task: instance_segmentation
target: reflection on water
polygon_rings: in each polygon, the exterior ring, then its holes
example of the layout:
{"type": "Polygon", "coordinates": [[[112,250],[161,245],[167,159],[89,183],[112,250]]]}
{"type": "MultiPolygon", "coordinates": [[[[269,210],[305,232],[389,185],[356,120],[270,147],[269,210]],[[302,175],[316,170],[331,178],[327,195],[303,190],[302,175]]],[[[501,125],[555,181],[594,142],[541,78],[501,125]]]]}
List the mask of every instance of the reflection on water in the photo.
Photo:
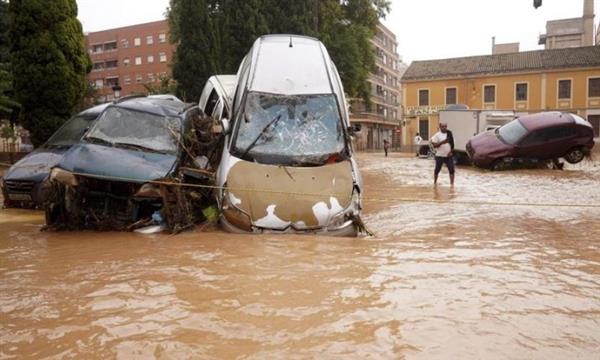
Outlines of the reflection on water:
{"type": "Polygon", "coordinates": [[[365,221],[378,235],[373,238],[343,239],[309,236],[238,236],[217,231],[147,236],[128,233],[39,233],[43,218],[41,213],[16,210],[0,210],[0,358],[203,358],[312,358],[503,359],[507,358],[542,359],[597,359],[600,343],[600,208],[475,205],[470,201],[582,204],[600,204],[600,168],[594,163],[562,171],[522,171],[495,173],[459,168],[455,188],[448,188],[444,171],[437,188],[432,188],[432,161],[364,154],[360,159],[367,187],[365,221]],[[431,202],[407,202],[410,197],[431,202]]]}

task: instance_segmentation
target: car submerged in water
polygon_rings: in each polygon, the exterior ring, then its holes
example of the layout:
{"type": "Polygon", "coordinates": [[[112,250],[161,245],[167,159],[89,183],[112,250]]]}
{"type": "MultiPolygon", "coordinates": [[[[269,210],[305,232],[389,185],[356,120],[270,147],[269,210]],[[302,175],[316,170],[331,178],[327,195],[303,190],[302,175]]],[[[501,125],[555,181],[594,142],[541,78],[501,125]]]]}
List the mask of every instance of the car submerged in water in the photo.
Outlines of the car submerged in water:
{"type": "Polygon", "coordinates": [[[592,125],[578,115],[559,112],[545,112],[536,114],[520,116],[499,128],[476,135],[467,144],[467,153],[475,166],[497,170],[501,170],[520,165],[537,164],[563,158],[570,163],[577,163],[583,160],[585,156],[589,154],[594,145],[592,125]]]}
{"type": "Polygon", "coordinates": [[[61,160],[63,156],[74,144],[78,143],[87,130],[109,104],[102,104],[83,111],[71,118],[50,137],[47,142],[27,155],[9,168],[3,177],[1,182],[5,207],[43,207],[42,183],[47,178],[51,168],[61,160]]]}
{"type": "MultiPolygon", "coordinates": [[[[221,223],[224,229],[232,232],[321,233],[342,236],[354,236],[365,227],[360,220],[362,181],[352,151],[350,137],[357,128],[350,126],[342,85],[338,73],[323,44],[314,38],[292,35],[269,35],[258,38],[240,66],[237,76],[237,87],[231,103],[230,119],[222,117],[222,126],[226,141],[216,179],[219,190],[217,197],[221,212],[221,223]]],[[[199,104],[212,104],[206,98],[212,93],[205,90],[199,104]]],[[[220,88],[209,82],[207,86],[220,88]]]]}
{"type": "MultiPolygon", "coordinates": [[[[198,120],[202,118],[197,106],[170,99],[143,97],[138,97],[115,102],[109,105],[78,144],[71,147],[50,173],[49,180],[46,184],[46,224],[52,228],[112,230],[131,230],[138,225],[148,225],[153,218],[170,218],[177,209],[173,208],[166,212],[162,211],[166,200],[176,205],[187,205],[180,193],[169,193],[169,188],[161,187],[157,182],[169,183],[185,177],[180,171],[186,159],[192,162],[199,160],[189,158],[192,146],[184,146],[185,138],[198,120]]],[[[212,198],[211,191],[200,191],[192,195],[198,200],[212,198]]],[[[182,208],[186,221],[193,222],[195,213],[189,208],[182,208]]],[[[209,181],[207,175],[197,171],[194,173],[203,180],[209,181]]]]}

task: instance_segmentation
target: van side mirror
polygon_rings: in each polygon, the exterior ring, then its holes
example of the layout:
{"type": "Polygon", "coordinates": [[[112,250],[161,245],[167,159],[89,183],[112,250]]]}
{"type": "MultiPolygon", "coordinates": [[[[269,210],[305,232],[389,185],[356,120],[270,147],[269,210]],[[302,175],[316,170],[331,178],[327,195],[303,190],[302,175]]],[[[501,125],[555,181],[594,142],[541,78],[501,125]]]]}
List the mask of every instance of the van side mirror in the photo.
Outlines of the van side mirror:
{"type": "Polygon", "coordinates": [[[347,130],[350,135],[354,135],[360,132],[362,128],[361,124],[351,124],[347,129],[347,130]]]}

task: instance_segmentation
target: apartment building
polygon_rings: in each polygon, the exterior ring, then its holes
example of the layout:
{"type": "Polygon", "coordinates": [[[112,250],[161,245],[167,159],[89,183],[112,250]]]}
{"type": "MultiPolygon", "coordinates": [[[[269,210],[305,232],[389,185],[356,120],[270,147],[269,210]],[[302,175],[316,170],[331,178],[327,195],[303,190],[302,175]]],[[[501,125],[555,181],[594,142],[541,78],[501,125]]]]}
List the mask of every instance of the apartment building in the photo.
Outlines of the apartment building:
{"type": "Polygon", "coordinates": [[[397,42],[395,34],[379,22],[375,36],[371,41],[375,49],[376,69],[370,76],[368,81],[371,88],[370,107],[361,99],[350,99],[350,119],[352,123],[358,123],[362,124],[362,130],[356,140],[355,147],[359,150],[382,149],[384,139],[391,142],[393,147],[399,147],[401,139],[400,131],[401,107],[401,97],[400,79],[406,68],[397,51],[397,42]]]}
{"type": "Polygon", "coordinates": [[[587,119],[593,125],[596,137],[600,137],[600,46],[595,46],[531,51],[515,53],[455,58],[439,60],[417,61],[412,63],[402,78],[405,109],[403,121],[404,144],[411,144],[413,135],[417,132],[426,140],[437,131],[439,120],[438,111],[452,104],[464,104],[473,109],[498,110],[510,110],[520,113],[532,113],[544,111],[561,111],[575,113],[587,119]]]}
{"type": "Polygon", "coordinates": [[[583,0],[583,16],[578,18],[572,18],[547,21],[545,34],[540,35],[538,45],[544,45],[545,49],[550,49],[574,47],[589,46],[594,45],[594,0],[583,0]]]}
{"type": "Polygon", "coordinates": [[[87,49],[93,64],[92,70],[87,79],[98,89],[100,100],[107,101],[116,97],[145,92],[144,84],[157,84],[161,76],[170,76],[169,64],[173,54],[174,48],[168,41],[169,28],[167,20],[152,22],[88,33],[85,38],[87,49]]]}

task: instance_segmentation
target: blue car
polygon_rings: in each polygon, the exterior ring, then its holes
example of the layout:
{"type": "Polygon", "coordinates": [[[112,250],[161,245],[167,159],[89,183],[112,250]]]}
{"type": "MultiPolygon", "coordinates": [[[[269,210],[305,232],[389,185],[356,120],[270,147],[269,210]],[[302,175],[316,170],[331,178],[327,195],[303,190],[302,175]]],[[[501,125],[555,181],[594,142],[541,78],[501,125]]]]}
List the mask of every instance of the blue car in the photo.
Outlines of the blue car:
{"type": "Polygon", "coordinates": [[[23,158],[8,169],[1,182],[5,207],[41,207],[43,203],[42,188],[41,184],[48,176],[51,168],[55,166],[63,157],[66,152],[75,144],[79,142],[86,131],[109,104],[102,104],[83,111],[70,119],[50,137],[46,143],[23,158]]]}
{"type": "Polygon", "coordinates": [[[57,229],[70,229],[125,230],[145,219],[156,217],[163,207],[164,191],[155,181],[165,181],[178,171],[182,158],[188,154],[191,148],[184,148],[184,134],[189,134],[191,123],[201,115],[197,106],[168,99],[144,97],[139,97],[118,101],[108,106],[78,144],[71,147],[52,170],[45,189],[47,199],[45,207],[47,225],[57,229]]]}

